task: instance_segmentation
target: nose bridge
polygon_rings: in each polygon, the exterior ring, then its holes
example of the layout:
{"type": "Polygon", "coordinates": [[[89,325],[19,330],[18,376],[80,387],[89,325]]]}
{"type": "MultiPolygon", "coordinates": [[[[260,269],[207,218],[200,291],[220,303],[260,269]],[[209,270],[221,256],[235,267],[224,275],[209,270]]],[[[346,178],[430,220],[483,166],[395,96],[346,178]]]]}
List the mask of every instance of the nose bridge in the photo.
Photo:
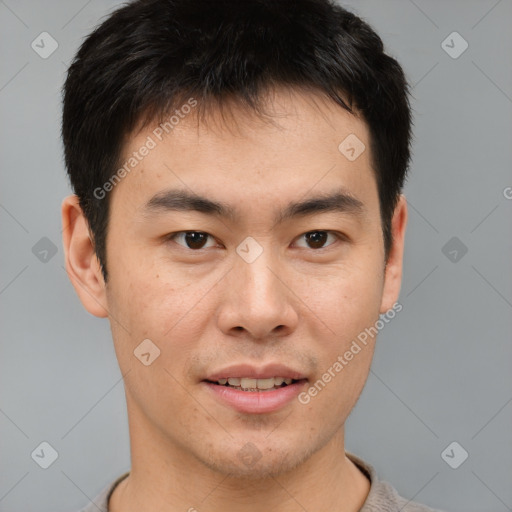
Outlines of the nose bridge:
{"type": "Polygon", "coordinates": [[[262,251],[262,254],[252,262],[240,261],[237,264],[239,268],[239,275],[241,279],[241,283],[246,292],[243,295],[253,307],[264,306],[270,306],[273,301],[277,301],[279,295],[283,295],[283,290],[280,289],[281,284],[275,275],[277,265],[276,258],[272,257],[271,250],[262,251]]]}
{"type": "Polygon", "coordinates": [[[242,252],[237,255],[230,277],[229,290],[229,298],[225,303],[221,314],[223,331],[234,329],[239,331],[241,327],[255,337],[262,338],[271,335],[273,330],[287,332],[296,327],[297,315],[291,300],[292,295],[283,283],[284,279],[277,279],[280,272],[279,260],[272,248],[261,245],[256,256],[254,251],[258,248],[250,241],[248,246],[241,245],[242,252]],[[251,257],[246,256],[253,251],[251,257]],[[248,249],[247,253],[242,251],[248,249]]]}

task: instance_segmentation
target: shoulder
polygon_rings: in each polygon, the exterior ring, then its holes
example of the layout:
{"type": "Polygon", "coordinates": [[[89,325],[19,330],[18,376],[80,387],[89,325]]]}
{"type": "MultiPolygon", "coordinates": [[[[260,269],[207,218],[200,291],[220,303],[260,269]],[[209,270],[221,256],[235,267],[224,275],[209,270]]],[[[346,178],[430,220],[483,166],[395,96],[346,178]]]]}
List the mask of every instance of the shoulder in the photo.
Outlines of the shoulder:
{"type": "Polygon", "coordinates": [[[129,472],[126,472],[115,480],[104,487],[96,497],[91,501],[83,508],[75,512],[109,512],[108,503],[109,503],[109,499],[115,488],[121,481],[129,475],[129,472]]]}
{"type": "Polygon", "coordinates": [[[346,456],[367,476],[371,483],[369,493],[360,512],[444,512],[440,510],[431,508],[426,505],[405,498],[399,495],[395,488],[389,483],[380,479],[371,465],[352,453],[346,452],[346,456]]]}
{"type": "Polygon", "coordinates": [[[405,498],[399,495],[395,488],[390,483],[381,480],[377,480],[374,495],[372,497],[372,501],[367,510],[364,506],[361,512],[419,512],[444,512],[438,509],[434,509],[428,506],[405,498]]]}

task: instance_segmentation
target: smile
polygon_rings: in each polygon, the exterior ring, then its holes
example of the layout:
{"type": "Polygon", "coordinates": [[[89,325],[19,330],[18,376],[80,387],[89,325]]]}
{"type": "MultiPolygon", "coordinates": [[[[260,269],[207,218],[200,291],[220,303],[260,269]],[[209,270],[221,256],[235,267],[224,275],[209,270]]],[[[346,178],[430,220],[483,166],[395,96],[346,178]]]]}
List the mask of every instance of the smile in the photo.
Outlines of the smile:
{"type": "Polygon", "coordinates": [[[222,404],[242,413],[255,414],[271,413],[280,410],[290,403],[303,389],[307,382],[307,379],[296,380],[289,378],[276,377],[263,379],[245,378],[230,378],[213,381],[206,380],[201,382],[212,395],[214,399],[222,404]]]}
{"type": "Polygon", "coordinates": [[[222,386],[225,386],[240,390],[253,392],[262,391],[267,391],[273,389],[277,389],[281,387],[289,385],[297,381],[290,378],[278,377],[259,379],[245,377],[243,378],[230,377],[230,378],[219,379],[216,383],[222,386]]]}

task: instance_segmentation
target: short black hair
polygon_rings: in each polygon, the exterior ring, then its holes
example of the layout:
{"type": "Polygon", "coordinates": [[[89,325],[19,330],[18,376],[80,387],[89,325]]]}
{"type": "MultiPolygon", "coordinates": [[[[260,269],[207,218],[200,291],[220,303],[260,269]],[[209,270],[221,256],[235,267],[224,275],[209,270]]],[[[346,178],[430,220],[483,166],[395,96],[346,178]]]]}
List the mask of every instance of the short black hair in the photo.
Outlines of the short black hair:
{"type": "Polygon", "coordinates": [[[404,183],[410,159],[411,125],[410,89],[402,68],[396,60],[385,53],[382,40],[370,26],[358,16],[330,0],[136,0],[127,3],[112,13],[83,42],[70,67],[63,88],[62,135],[66,167],[72,187],[87,220],[105,281],[108,277],[106,243],[109,214],[109,198],[99,198],[94,192],[113,176],[118,167],[126,138],[135,127],[163,117],[193,97],[204,111],[214,101],[218,106],[234,98],[240,105],[261,113],[261,99],[264,92],[275,86],[300,88],[323,94],[354,115],[362,115],[369,128],[371,160],[378,188],[386,261],[392,244],[391,219],[404,183]]]}

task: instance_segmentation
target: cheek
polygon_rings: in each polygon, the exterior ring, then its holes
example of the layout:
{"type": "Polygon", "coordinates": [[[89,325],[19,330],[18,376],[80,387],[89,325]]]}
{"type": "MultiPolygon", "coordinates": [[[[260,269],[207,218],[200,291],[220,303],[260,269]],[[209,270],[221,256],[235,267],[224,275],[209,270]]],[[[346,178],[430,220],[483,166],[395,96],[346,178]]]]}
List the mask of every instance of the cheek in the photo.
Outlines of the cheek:
{"type": "MultiPolygon", "coordinates": [[[[375,257],[363,255],[355,261],[332,269],[327,274],[311,277],[305,280],[296,279],[297,293],[316,316],[325,323],[326,331],[326,338],[336,346],[343,340],[355,335],[369,325],[374,323],[378,319],[383,286],[383,271],[375,257]]],[[[313,314],[306,308],[305,313],[308,317],[313,314]]]]}
{"type": "Polygon", "coordinates": [[[127,332],[117,329],[123,340],[120,344],[128,357],[143,340],[150,339],[161,352],[154,364],[165,368],[181,381],[187,378],[186,369],[197,348],[197,344],[208,328],[207,324],[211,321],[212,301],[216,295],[210,290],[218,277],[198,278],[182,272],[171,272],[164,268],[150,265],[146,267],[139,266],[124,274],[128,277],[123,280],[123,273],[119,272],[115,277],[116,287],[117,314],[127,328],[127,332]]]}
{"type": "MultiPolygon", "coordinates": [[[[113,237],[108,248],[109,260],[109,278],[112,298],[117,311],[132,328],[147,327],[139,322],[146,317],[150,320],[155,316],[161,317],[162,312],[177,302],[173,299],[177,292],[178,287],[168,275],[159,268],[149,254],[135,244],[123,244],[123,240],[113,237]]],[[[152,334],[147,331],[142,334],[152,334]]]]}
{"type": "Polygon", "coordinates": [[[379,316],[380,296],[371,279],[365,280],[361,278],[355,285],[352,281],[343,282],[323,294],[323,307],[318,309],[321,320],[329,329],[322,330],[327,334],[321,339],[317,339],[316,352],[319,357],[318,372],[304,395],[304,400],[310,400],[311,414],[332,418],[332,425],[340,426],[345,420],[354,406],[366,382],[374,352],[376,338],[371,336],[371,330],[379,316]]]}

